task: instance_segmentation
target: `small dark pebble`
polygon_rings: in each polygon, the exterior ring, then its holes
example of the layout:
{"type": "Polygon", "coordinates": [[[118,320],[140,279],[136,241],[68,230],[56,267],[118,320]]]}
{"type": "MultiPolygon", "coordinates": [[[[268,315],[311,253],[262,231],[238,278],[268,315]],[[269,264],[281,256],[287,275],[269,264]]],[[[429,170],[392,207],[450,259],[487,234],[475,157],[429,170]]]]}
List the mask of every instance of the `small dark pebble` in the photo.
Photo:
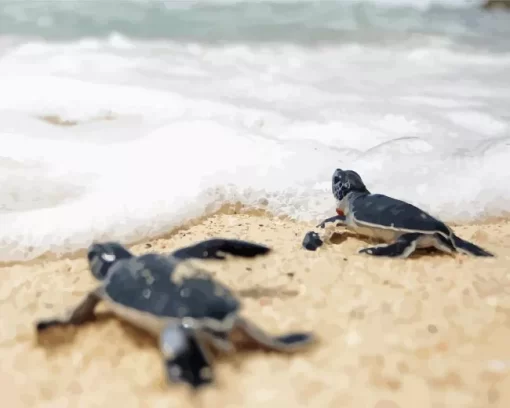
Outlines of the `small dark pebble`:
{"type": "Polygon", "coordinates": [[[290,278],[294,277],[295,273],[289,272],[291,273],[287,273],[287,276],[292,277],[290,278]]]}
{"type": "Polygon", "coordinates": [[[250,267],[246,267],[247,272],[248,271],[252,271],[252,268],[250,267]]]}
{"type": "Polygon", "coordinates": [[[304,248],[308,250],[313,251],[317,250],[319,247],[323,245],[323,241],[320,238],[319,234],[313,231],[308,231],[305,236],[302,244],[304,248]]]}
{"type": "Polygon", "coordinates": [[[343,258],[344,261],[347,261],[349,259],[347,258],[343,258]]]}
{"type": "Polygon", "coordinates": [[[428,327],[428,331],[431,333],[437,333],[438,331],[437,327],[435,325],[429,324],[428,327]]]}
{"type": "Polygon", "coordinates": [[[152,244],[148,243],[146,243],[145,246],[145,248],[151,248],[152,246],[152,244]]]}

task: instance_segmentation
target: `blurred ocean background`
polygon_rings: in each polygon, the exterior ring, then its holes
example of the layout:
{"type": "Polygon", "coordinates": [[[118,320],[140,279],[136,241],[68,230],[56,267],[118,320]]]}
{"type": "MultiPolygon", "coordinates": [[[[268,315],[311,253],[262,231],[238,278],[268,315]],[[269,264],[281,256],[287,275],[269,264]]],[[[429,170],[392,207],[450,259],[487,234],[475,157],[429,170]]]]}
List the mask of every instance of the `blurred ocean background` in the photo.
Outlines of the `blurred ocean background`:
{"type": "Polygon", "coordinates": [[[0,0],[0,260],[27,260],[47,251],[61,252],[85,247],[94,239],[117,239],[126,242],[159,234],[203,214],[217,210],[224,203],[238,202],[302,220],[318,221],[335,213],[330,180],[335,167],[352,168],[361,174],[370,190],[407,200],[448,221],[467,222],[491,216],[505,216],[510,207],[510,13],[482,11],[479,1],[375,0],[264,0],[0,0]]]}

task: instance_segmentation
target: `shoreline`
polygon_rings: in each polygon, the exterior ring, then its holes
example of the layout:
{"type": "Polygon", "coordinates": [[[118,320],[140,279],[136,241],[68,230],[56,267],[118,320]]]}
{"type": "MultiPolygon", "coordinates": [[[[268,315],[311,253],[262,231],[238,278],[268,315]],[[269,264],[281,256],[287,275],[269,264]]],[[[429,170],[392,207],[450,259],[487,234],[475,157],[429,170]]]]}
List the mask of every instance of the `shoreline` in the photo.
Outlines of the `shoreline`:
{"type": "MultiPolygon", "coordinates": [[[[124,244],[131,247],[149,241],[161,239],[170,239],[181,231],[186,230],[201,223],[211,217],[218,215],[228,215],[247,214],[256,216],[261,215],[281,219],[287,219],[287,216],[278,216],[271,214],[268,210],[247,207],[238,202],[234,204],[224,204],[219,209],[195,218],[171,229],[161,234],[149,237],[144,237],[126,243],[122,242],[124,244]]],[[[0,268],[4,267],[8,267],[20,264],[29,266],[37,264],[41,262],[52,262],[64,259],[70,259],[74,260],[86,256],[86,248],[82,248],[75,251],[66,252],[61,254],[56,252],[49,251],[27,261],[0,261],[0,268]]]]}
{"type": "Polygon", "coordinates": [[[154,406],[195,407],[197,402],[211,406],[260,407],[261,403],[270,408],[281,406],[324,408],[328,407],[421,408],[440,407],[472,408],[510,406],[510,275],[510,221],[454,227],[456,233],[495,253],[497,258],[475,258],[464,256],[426,255],[406,260],[377,259],[355,253],[366,242],[350,236],[312,252],[302,249],[301,242],[310,225],[266,214],[236,213],[244,209],[234,206],[231,214],[215,213],[159,238],[141,241],[128,247],[138,254],[150,251],[166,252],[205,239],[219,236],[252,240],[275,248],[271,255],[252,260],[232,259],[227,262],[196,261],[239,294],[243,303],[243,315],[273,334],[297,330],[313,330],[320,342],[309,351],[291,357],[257,351],[216,358],[214,367],[217,384],[192,399],[186,387],[167,385],[155,340],[106,313],[103,307],[98,307],[98,320],[80,327],[51,330],[37,342],[33,328],[34,320],[62,313],[95,285],[83,257],[40,260],[0,267],[0,312],[4,320],[0,330],[0,359],[2,366],[0,381],[10,407],[105,406],[113,396],[125,407],[154,406]]]}
{"type": "MultiPolygon", "coordinates": [[[[262,207],[250,207],[236,201],[236,203],[224,203],[218,209],[187,221],[178,226],[172,228],[164,233],[149,237],[145,237],[122,243],[128,246],[135,246],[150,241],[162,239],[170,239],[175,235],[181,232],[189,229],[203,222],[209,218],[220,215],[239,215],[262,216],[274,219],[283,220],[302,225],[304,229],[300,242],[302,241],[306,232],[315,228],[315,223],[304,221],[296,220],[287,215],[277,215],[270,211],[262,207]]],[[[86,256],[86,248],[82,248],[77,250],[63,253],[51,252],[46,252],[34,258],[27,261],[0,261],[0,268],[14,266],[20,264],[29,266],[37,264],[41,262],[51,262],[63,259],[78,259],[86,256]]],[[[455,228],[460,227],[483,226],[494,225],[510,221],[510,212],[497,216],[485,216],[477,219],[464,222],[444,222],[449,226],[455,228]]],[[[333,210],[331,216],[335,214],[333,210]]]]}

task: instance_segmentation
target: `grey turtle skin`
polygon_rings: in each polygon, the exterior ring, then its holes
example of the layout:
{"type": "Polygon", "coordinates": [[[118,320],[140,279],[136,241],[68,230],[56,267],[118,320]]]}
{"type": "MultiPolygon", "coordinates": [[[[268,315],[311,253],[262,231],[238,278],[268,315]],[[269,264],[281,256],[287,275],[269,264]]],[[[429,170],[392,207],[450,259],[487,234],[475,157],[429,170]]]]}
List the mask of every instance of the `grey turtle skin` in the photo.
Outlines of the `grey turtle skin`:
{"type": "Polygon", "coordinates": [[[94,311],[99,302],[104,301],[110,310],[120,318],[157,337],[168,379],[171,383],[186,383],[194,389],[213,382],[212,350],[229,353],[235,351],[234,337],[267,350],[282,352],[298,351],[316,341],[312,333],[290,333],[280,336],[270,336],[248,320],[240,316],[240,302],[228,288],[216,281],[207,273],[186,263],[186,259],[223,259],[219,252],[246,257],[252,257],[269,253],[271,248],[245,241],[214,239],[175,251],[176,256],[152,253],[136,256],[120,244],[115,242],[95,243],[90,246],[87,254],[91,273],[101,284],[85,296],[83,300],[64,316],[37,321],[35,330],[39,333],[55,326],[70,325],[80,325],[94,318],[94,311]]]}
{"type": "MultiPolygon", "coordinates": [[[[493,257],[494,255],[472,243],[466,241],[455,235],[452,229],[436,218],[409,203],[381,194],[373,194],[368,190],[359,174],[352,170],[335,169],[332,179],[332,191],[336,201],[336,206],[338,215],[327,219],[316,227],[324,228],[328,223],[336,223],[336,226],[343,226],[358,234],[385,242],[386,244],[361,249],[359,252],[375,256],[380,256],[406,258],[419,248],[435,248],[450,254],[460,252],[479,257],[493,257]]],[[[321,241],[316,246],[322,245],[321,241]]]]}

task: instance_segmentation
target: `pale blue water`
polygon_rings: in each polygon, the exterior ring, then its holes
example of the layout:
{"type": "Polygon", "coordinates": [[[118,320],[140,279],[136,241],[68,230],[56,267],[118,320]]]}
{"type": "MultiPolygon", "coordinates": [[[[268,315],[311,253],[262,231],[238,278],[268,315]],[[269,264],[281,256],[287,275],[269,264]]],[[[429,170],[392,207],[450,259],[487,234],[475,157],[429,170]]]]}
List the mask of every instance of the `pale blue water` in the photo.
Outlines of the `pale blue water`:
{"type": "Polygon", "coordinates": [[[430,2],[426,0],[388,1],[325,0],[321,1],[305,0],[244,0],[240,1],[143,0],[3,0],[0,15],[0,35],[39,36],[53,40],[67,40],[85,37],[103,37],[116,32],[131,38],[214,43],[280,42],[300,44],[385,43],[405,42],[410,34],[444,36],[475,45],[486,46],[485,40],[490,40],[490,44],[504,48],[510,29],[507,16],[502,13],[489,13],[480,10],[480,1],[452,0],[430,2]]]}
{"type": "Polygon", "coordinates": [[[510,74],[510,13],[482,12],[474,2],[409,0],[352,1],[267,1],[57,0],[0,0],[0,260],[29,259],[47,250],[62,251],[84,247],[94,239],[132,240],[157,234],[217,208],[224,202],[240,201],[255,207],[266,201],[269,210],[299,219],[317,221],[335,211],[329,183],[335,167],[352,168],[360,172],[370,189],[408,200],[447,220],[468,221],[510,210],[510,74]],[[56,126],[40,119],[48,115],[76,123],[72,126],[56,126]]]}

